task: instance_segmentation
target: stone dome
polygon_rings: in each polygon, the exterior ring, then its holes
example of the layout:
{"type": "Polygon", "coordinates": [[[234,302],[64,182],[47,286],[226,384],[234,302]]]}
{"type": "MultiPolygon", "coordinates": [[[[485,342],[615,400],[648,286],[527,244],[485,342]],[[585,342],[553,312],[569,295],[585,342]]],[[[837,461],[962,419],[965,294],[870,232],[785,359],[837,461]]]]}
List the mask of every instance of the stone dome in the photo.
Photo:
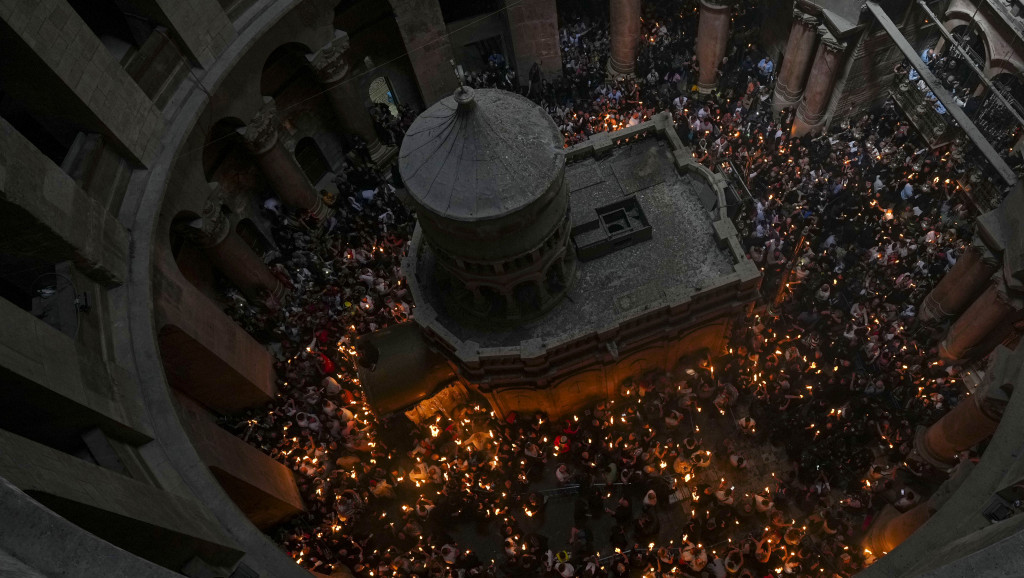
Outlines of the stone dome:
{"type": "Polygon", "coordinates": [[[522,96],[502,90],[460,87],[452,96],[442,99],[418,117],[409,130],[401,148],[399,166],[404,181],[413,200],[419,207],[446,219],[472,221],[501,217],[522,209],[545,194],[564,166],[563,137],[550,117],[543,109],[522,96]]]}

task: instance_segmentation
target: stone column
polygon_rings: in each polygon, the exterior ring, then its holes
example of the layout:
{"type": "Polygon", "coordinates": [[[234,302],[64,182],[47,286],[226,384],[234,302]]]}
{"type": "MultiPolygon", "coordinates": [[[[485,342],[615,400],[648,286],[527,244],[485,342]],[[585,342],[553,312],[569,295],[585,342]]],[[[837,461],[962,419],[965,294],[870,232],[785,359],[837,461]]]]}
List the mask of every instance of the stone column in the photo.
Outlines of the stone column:
{"type": "Polygon", "coordinates": [[[718,75],[719,67],[725,55],[731,22],[730,6],[709,0],[701,0],[696,50],[700,71],[699,70],[698,89],[703,94],[710,94],[718,85],[718,75]]]}
{"type": "Polygon", "coordinates": [[[953,409],[928,428],[918,431],[914,441],[915,451],[926,461],[939,468],[948,468],[956,463],[956,456],[992,435],[998,426],[1007,399],[1002,391],[996,388],[980,387],[974,394],[963,400],[953,409]]]}
{"type": "Polygon", "coordinates": [[[279,301],[286,293],[285,287],[247,243],[234,232],[228,219],[221,209],[223,203],[218,183],[210,183],[214,190],[207,202],[200,218],[188,224],[187,234],[191,241],[202,247],[210,262],[252,301],[264,301],[269,296],[279,301]]]}
{"type": "MultiPolygon", "coordinates": [[[[529,74],[533,64],[537,63],[543,76],[549,80],[562,76],[562,64],[556,0],[506,0],[508,22],[515,52],[515,66],[521,85],[529,84],[529,74]]],[[[640,0],[630,0],[638,4],[640,0]]]]}
{"type": "Polygon", "coordinates": [[[607,66],[608,77],[632,76],[635,72],[635,63],[641,28],[641,0],[610,0],[610,17],[611,51],[607,66]]]}
{"type": "Polygon", "coordinates": [[[329,214],[329,210],[301,168],[291,152],[285,148],[279,137],[276,107],[272,98],[264,97],[265,105],[246,127],[238,129],[250,151],[254,154],[264,174],[270,181],[276,193],[286,205],[299,209],[309,211],[320,220],[329,214]]]}
{"type": "Polygon", "coordinates": [[[996,335],[1008,333],[1012,328],[1012,323],[1019,318],[1019,312],[1006,293],[1004,284],[999,278],[995,278],[981,296],[977,298],[953,324],[940,345],[939,355],[947,361],[955,361],[980,358],[988,353],[982,346],[991,343],[992,349],[1005,335],[996,335]]]}
{"type": "Polygon", "coordinates": [[[366,142],[373,163],[379,165],[391,158],[396,152],[394,147],[384,146],[380,141],[373,121],[365,104],[369,95],[362,92],[359,80],[348,75],[351,68],[345,55],[349,45],[348,34],[336,30],[335,39],[315,53],[306,57],[318,79],[324,88],[329,101],[344,131],[358,136],[366,142]]]}
{"type": "Polygon", "coordinates": [[[811,64],[813,60],[818,39],[817,30],[818,23],[816,18],[798,10],[794,11],[793,22],[778,77],[772,101],[772,109],[777,113],[783,109],[792,107],[799,103],[804,90],[811,64]]]}
{"type": "Polygon", "coordinates": [[[936,509],[927,501],[926,501],[901,514],[896,508],[890,505],[886,506],[873,524],[864,540],[864,547],[872,552],[875,556],[880,557],[885,553],[890,552],[907,539],[930,518],[936,509]]]}
{"type": "Polygon", "coordinates": [[[398,27],[403,40],[417,80],[425,107],[429,107],[439,100],[452,94],[459,85],[451,63],[454,58],[438,0],[390,0],[398,27]]]}
{"type": "Polygon", "coordinates": [[[822,36],[809,76],[803,97],[798,108],[792,131],[793,136],[801,136],[810,132],[819,130],[823,127],[828,108],[831,101],[836,80],[844,59],[845,44],[839,42],[821,26],[819,30],[822,36]]]}
{"type": "Polygon", "coordinates": [[[993,274],[999,269],[999,263],[987,248],[977,239],[968,246],[949,272],[941,280],[925,298],[918,318],[921,322],[940,321],[959,315],[983,292],[993,274]]]}

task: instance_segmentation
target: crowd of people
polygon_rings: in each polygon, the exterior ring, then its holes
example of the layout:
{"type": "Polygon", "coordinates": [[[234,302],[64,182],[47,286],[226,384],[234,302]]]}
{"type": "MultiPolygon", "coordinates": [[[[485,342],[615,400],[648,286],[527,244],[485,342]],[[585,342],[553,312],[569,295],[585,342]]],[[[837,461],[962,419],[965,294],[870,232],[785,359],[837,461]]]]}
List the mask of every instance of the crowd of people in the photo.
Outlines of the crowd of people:
{"type": "MultiPolygon", "coordinates": [[[[957,194],[967,155],[956,145],[929,151],[891,103],[819,136],[790,139],[791,110],[774,119],[766,104],[773,64],[744,39],[744,22],[754,20],[743,6],[717,93],[703,97],[691,89],[698,67],[692,52],[698,14],[685,2],[647,2],[636,79],[606,80],[609,26],[598,18],[565,17],[561,35],[564,76],[548,80],[531,70],[524,92],[551,112],[569,146],[599,132],[639,123],[661,110],[672,110],[679,130],[699,161],[723,171],[749,196],[735,220],[749,255],[764,271],[762,307],[738,323],[727,348],[622,383],[618,397],[553,420],[542,414],[497,416],[479,400],[416,425],[402,414],[376,416],[366,404],[357,375],[358,364],[371,365],[355,338],[410,318],[415,310],[398,266],[414,223],[388,178],[355,150],[328,200],[337,211],[323,225],[272,202],[267,205],[277,251],[270,265],[290,291],[284,302],[257,306],[229,289],[230,314],[275,354],[280,398],[272,406],[233,417],[225,426],[295,471],[307,509],[271,532],[299,565],[326,575],[343,566],[357,576],[559,576],[850,576],[882,554],[860,547],[869,523],[885,503],[905,511],[927,497],[940,477],[910,458],[914,428],[934,421],[964,396],[957,368],[938,361],[933,330],[915,321],[915,307],[955,261],[972,231],[971,215],[957,194]],[[571,503],[571,516],[547,515],[571,503]]],[[[520,84],[498,58],[488,70],[466,78],[472,85],[515,88],[520,84]]],[[[382,106],[377,125],[397,146],[414,115],[405,109],[399,118],[382,106]]]]}

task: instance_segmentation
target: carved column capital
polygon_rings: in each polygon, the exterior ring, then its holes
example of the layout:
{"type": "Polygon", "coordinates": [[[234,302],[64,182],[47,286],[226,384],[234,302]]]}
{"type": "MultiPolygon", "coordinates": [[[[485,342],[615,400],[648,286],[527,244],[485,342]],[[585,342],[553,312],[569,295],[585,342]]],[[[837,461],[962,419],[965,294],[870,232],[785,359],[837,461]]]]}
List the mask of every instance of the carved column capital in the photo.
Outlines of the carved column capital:
{"type": "Polygon", "coordinates": [[[254,153],[258,154],[268,151],[278,140],[278,120],[275,101],[269,97],[264,97],[264,105],[254,116],[247,126],[237,130],[245,140],[247,146],[254,153]]]}
{"type": "Polygon", "coordinates": [[[230,224],[227,216],[221,209],[224,202],[223,190],[216,181],[209,183],[211,192],[205,203],[200,217],[188,223],[184,232],[189,240],[200,247],[207,248],[220,244],[230,232],[230,224]]]}
{"type": "Polygon", "coordinates": [[[846,44],[840,41],[829,32],[827,28],[823,26],[819,26],[819,34],[821,38],[821,44],[828,52],[837,53],[844,51],[846,48],[846,44]]]}
{"type": "Polygon", "coordinates": [[[820,23],[817,17],[802,11],[798,9],[794,9],[793,13],[794,23],[799,24],[812,29],[816,29],[820,23]]]}
{"type": "Polygon", "coordinates": [[[319,81],[323,84],[330,84],[335,83],[343,79],[350,69],[346,55],[349,45],[349,39],[347,33],[337,30],[333,40],[315,53],[306,55],[306,58],[319,81]]]}

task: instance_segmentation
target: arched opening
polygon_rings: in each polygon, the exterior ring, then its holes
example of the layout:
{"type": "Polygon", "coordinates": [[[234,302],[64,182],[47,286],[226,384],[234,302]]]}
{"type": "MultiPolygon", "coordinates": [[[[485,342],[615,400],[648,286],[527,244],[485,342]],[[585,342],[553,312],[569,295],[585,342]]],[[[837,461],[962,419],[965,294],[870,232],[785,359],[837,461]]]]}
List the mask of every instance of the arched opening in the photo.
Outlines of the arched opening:
{"type": "Polygon", "coordinates": [[[321,181],[328,172],[330,172],[330,167],[320,148],[312,137],[304,137],[296,145],[294,153],[297,161],[310,182],[315,185],[321,181]]]}
{"type": "Polygon", "coordinates": [[[181,211],[172,221],[169,233],[172,256],[182,276],[191,284],[215,301],[219,301],[220,297],[216,289],[216,271],[200,247],[190,240],[191,232],[191,224],[200,218],[198,214],[190,211],[181,211]]]}
{"type": "Polygon", "coordinates": [[[1019,113],[1024,114],[1024,82],[1020,74],[1002,73],[997,75],[991,80],[994,87],[1011,105],[1019,113]]]}
{"type": "Polygon", "coordinates": [[[556,260],[549,265],[546,272],[545,279],[546,288],[549,294],[554,295],[563,291],[566,287],[566,282],[561,261],[556,260]]]}
{"type": "Polygon", "coordinates": [[[386,106],[392,116],[398,116],[399,112],[397,107],[398,103],[397,98],[389,81],[386,76],[381,76],[376,78],[370,83],[369,90],[370,99],[374,104],[386,106]]]}
{"type": "Polygon", "coordinates": [[[277,48],[267,57],[262,69],[260,81],[260,91],[262,95],[274,98],[280,111],[290,104],[312,96],[316,89],[311,70],[305,56],[313,51],[301,43],[287,43],[277,48]]]}
{"type": "Polygon", "coordinates": [[[474,306],[474,297],[473,292],[469,290],[461,280],[455,279],[451,286],[451,293],[453,301],[460,307],[466,309],[472,309],[474,306]]]}
{"type": "MultiPolygon", "coordinates": [[[[1011,110],[1007,108],[997,96],[990,91],[984,98],[978,109],[977,122],[979,127],[990,141],[1000,147],[1006,147],[1011,146],[1013,137],[1018,133],[1019,123],[1011,110]]],[[[1024,85],[1019,74],[1001,73],[992,78],[993,91],[998,91],[1018,114],[1024,115],[1024,85]]]]}
{"type": "Polygon", "coordinates": [[[538,284],[535,282],[526,282],[518,285],[513,289],[513,294],[516,305],[521,315],[528,315],[539,312],[541,308],[541,296],[538,284]]]}
{"type": "Polygon", "coordinates": [[[258,169],[254,159],[246,147],[238,130],[245,127],[245,123],[236,118],[229,117],[218,120],[211,129],[202,152],[202,157],[204,176],[208,182],[218,182],[226,192],[231,193],[242,191],[260,190],[265,187],[262,174],[258,169]]]}
{"type": "Polygon", "coordinates": [[[485,303],[486,310],[485,313],[491,316],[500,317],[504,317],[508,312],[507,302],[505,298],[502,294],[492,287],[482,286],[478,290],[485,303]]]}
{"type": "MultiPolygon", "coordinates": [[[[951,35],[954,39],[964,50],[968,55],[971,61],[980,69],[985,69],[986,55],[985,42],[979,30],[974,26],[961,25],[951,30],[951,35]]],[[[960,52],[950,46],[948,53],[955,63],[949,72],[954,78],[970,78],[974,76],[969,61],[962,57],[960,52]]]]}
{"type": "MultiPolygon", "coordinates": [[[[407,48],[395,14],[389,2],[384,0],[343,0],[335,6],[334,28],[348,32],[350,44],[349,54],[359,55],[359,62],[351,62],[360,70],[364,70],[364,64],[372,70],[372,76],[366,77],[366,81],[378,77],[385,77],[395,103],[416,108],[421,105],[414,72],[407,52],[407,48]]],[[[415,46],[410,46],[409,51],[415,50],[415,46]]]]}

